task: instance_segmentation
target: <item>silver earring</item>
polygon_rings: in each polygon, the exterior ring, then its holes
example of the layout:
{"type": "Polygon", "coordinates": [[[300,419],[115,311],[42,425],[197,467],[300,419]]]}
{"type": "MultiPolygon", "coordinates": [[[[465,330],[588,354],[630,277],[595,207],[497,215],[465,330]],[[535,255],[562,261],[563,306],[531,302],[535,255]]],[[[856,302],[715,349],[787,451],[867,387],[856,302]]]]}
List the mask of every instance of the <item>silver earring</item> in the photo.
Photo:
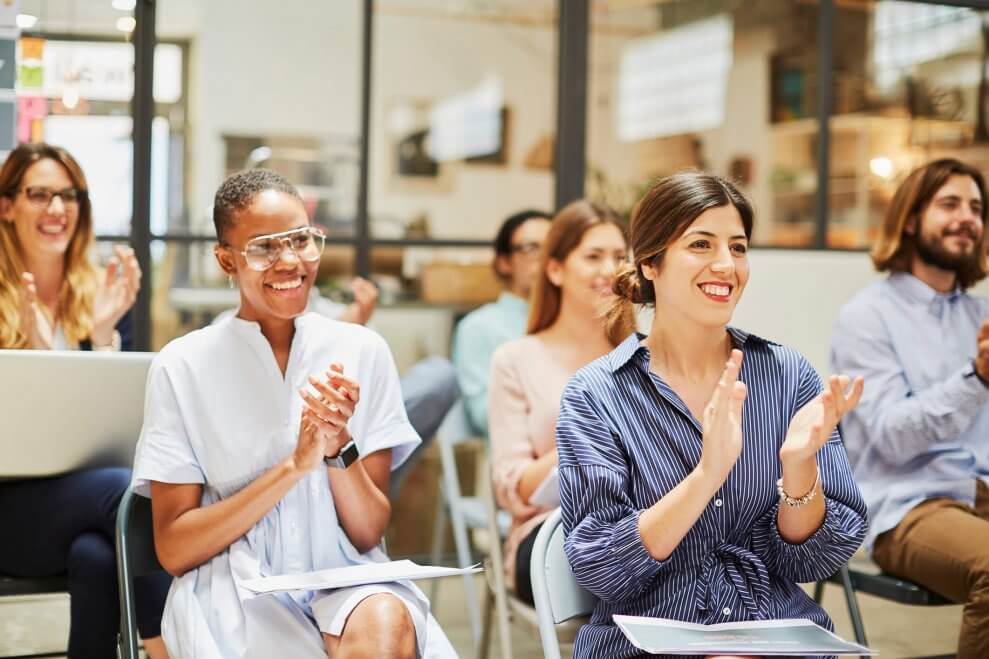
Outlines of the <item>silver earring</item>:
{"type": "Polygon", "coordinates": [[[228,284],[230,289],[234,289],[235,287],[234,281],[233,277],[228,275],[228,284]]]}

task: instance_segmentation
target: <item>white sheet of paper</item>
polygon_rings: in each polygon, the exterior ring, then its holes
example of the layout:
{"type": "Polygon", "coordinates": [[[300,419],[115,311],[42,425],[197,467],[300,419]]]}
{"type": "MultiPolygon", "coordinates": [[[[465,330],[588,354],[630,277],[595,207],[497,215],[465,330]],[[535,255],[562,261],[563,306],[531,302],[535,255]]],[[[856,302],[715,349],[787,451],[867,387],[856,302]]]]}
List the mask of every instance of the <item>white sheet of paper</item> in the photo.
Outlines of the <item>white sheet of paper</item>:
{"type": "Polygon", "coordinates": [[[557,464],[539,485],[530,498],[529,503],[552,509],[560,506],[559,483],[559,470],[557,464]]]}
{"type": "Polygon", "coordinates": [[[256,593],[266,593],[299,590],[316,590],[340,588],[369,584],[408,580],[426,579],[475,573],[482,570],[479,564],[466,568],[459,568],[436,566],[423,566],[409,560],[389,561],[321,570],[303,573],[263,577],[244,581],[241,585],[256,593]]]}
{"type": "Polygon", "coordinates": [[[619,615],[614,615],[613,619],[631,643],[638,648],[653,654],[670,654],[709,655],[714,654],[776,656],[856,655],[869,656],[877,654],[864,646],[846,641],[829,631],[806,619],[767,620],[704,625],[666,619],[619,615]]]}

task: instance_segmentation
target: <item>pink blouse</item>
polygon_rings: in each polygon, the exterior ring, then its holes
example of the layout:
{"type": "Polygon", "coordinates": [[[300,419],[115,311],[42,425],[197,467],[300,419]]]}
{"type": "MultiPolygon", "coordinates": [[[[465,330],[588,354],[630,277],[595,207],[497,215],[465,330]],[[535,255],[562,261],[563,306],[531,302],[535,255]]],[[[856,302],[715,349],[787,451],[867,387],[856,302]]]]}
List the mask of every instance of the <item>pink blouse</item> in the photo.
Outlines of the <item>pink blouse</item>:
{"type": "Polygon", "coordinates": [[[523,471],[538,458],[554,450],[556,425],[563,390],[575,371],[559,363],[540,338],[530,335],[502,344],[492,356],[488,410],[492,477],[498,505],[512,514],[512,524],[504,549],[505,567],[509,584],[515,585],[515,558],[519,543],[552,511],[523,501],[517,489],[523,471]]]}

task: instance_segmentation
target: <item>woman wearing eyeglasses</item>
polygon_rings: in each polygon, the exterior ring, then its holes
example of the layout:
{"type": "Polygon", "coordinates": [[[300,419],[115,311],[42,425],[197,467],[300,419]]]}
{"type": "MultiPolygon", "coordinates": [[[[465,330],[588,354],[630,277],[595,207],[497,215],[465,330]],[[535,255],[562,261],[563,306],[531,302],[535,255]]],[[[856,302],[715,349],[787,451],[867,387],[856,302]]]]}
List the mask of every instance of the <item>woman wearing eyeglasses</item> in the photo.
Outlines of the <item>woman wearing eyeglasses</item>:
{"type": "Polygon", "coordinates": [[[160,352],[150,370],[144,424],[135,462],[136,489],[152,498],[156,548],[161,564],[175,576],[161,627],[170,653],[200,659],[247,657],[422,657],[426,640],[428,602],[413,584],[397,582],[332,590],[255,595],[242,585],[251,578],[386,561],[380,545],[390,518],[388,474],[406,459],[420,440],[406,418],[394,360],[383,339],[367,328],[305,311],[323,247],[323,234],[311,225],[298,193],[286,179],[266,170],[251,170],[228,177],[216,193],[213,212],[218,238],[216,261],[241,290],[238,314],[171,342],[160,352]]]}
{"type": "MultiPolygon", "coordinates": [[[[140,270],[131,250],[120,246],[104,271],[90,261],[94,241],[92,215],[85,176],[75,159],[62,148],[44,144],[22,144],[12,151],[0,170],[0,349],[120,350],[130,348],[128,313],[140,285],[140,270]]],[[[119,618],[114,545],[114,528],[117,506],[130,481],[130,471],[119,467],[82,470],[58,477],[0,482],[0,521],[6,537],[17,541],[0,542],[0,573],[22,577],[40,577],[68,573],[71,618],[68,657],[114,657],[119,618]]],[[[163,577],[148,577],[137,582],[138,623],[149,657],[167,657],[159,636],[160,619],[169,580],[163,577]]]]}

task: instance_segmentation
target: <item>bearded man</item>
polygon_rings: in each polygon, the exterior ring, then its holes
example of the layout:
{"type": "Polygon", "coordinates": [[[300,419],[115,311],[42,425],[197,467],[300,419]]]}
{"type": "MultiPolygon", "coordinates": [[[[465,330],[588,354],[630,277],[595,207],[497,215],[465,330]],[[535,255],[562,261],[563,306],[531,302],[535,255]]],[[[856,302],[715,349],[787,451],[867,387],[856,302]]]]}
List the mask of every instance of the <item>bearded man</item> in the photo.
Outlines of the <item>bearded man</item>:
{"type": "Polygon", "coordinates": [[[914,170],[895,193],[871,256],[877,269],[891,274],[858,293],[842,310],[833,332],[830,357],[832,371],[865,378],[865,391],[857,408],[845,416],[842,432],[852,467],[869,509],[871,528],[864,544],[883,571],[908,579],[965,606],[957,655],[961,659],[989,656],[989,467],[989,299],[966,292],[987,274],[986,183],[979,170],[954,159],[941,159],[914,170]]]}

